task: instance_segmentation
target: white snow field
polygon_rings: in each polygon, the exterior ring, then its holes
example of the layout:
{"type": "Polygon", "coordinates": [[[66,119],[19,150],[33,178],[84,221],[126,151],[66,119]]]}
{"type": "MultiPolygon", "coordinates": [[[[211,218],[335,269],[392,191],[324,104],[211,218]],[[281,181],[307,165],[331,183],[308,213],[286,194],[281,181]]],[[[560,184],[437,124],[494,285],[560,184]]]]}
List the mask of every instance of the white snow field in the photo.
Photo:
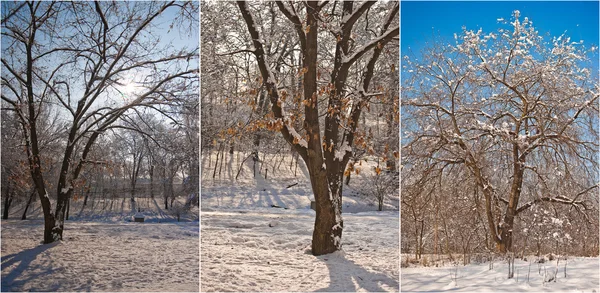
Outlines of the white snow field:
{"type": "Polygon", "coordinates": [[[314,210],[272,210],[264,209],[229,211],[203,211],[201,223],[201,290],[205,292],[216,291],[257,292],[290,291],[297,292],[320,291],[343,292],[397,292],[399,288],[398,214],[395,212],[344,214],[343,252],[316,257],[309,252],[314,222],[314,210]]]}
{"type": "Polygon", "coordinates": [[[599,279],[599,258],[568,257],[566,270],[567,278],[564,274],[565,261],[561,259],[558,264],[558,270],[557,274],[557,260],[549,261],[543,264],[532,262],[536,257],[530,257],[528,261],[515,259],[514,269],[514,276],[511,280],[507,278],[508,266],[506,262],[495,262],[492,270],[489,270],[489,263],[440,267],[401,268],[401,292],[443,292],[447,291],[458,292],[598,292],[600,284],[599,279]],[[544,282],[544,280],[549,280],[556,273],[556,281],[544,282]],[[529,273],[529,280],[526,279],[529,273]]]}
{"type": "MultiPolygon", "coordinates": [[[[17,207],[9,219],[1,221],[1,291],[69,291],[148,292],[152,291],[165,292],[199,292],[199,224],[197,211],[187,215],[179,222],[160,210],[145,210],[146,221],[142,223],[131,222],[132,211],[112,212],[107,209],[102,213],[99,209],[94,213],[77,213],[81,201],[72,205],[73,220],[65,221],[64,240],[44,245],[40,243],[43,237],[43,221],[39,211],[39,203],[27,220],[20,220],[21,211],[17,207]]],[[[122,206],[120,200],[111,206],[122,206]]]]}
{"type": "MultiPolygon", "coordinates": [[[[344,229],[342,239],[343,251],[316,257],[309,253],[315,217],[315,212],[309,208],[312,194],[304,165],[300,162],[295,177],[288,158],[284,158],[279,169],[269,169],[266,180],[261,172],[253,176],[251,159],[244,162],[239,178],[235,180],[238,169],[245,155],[225,156],[221,178],[212,178],[215,161],[215,156],[209,168],[206,156],[203,160],[201,203],[202,210],[201,225],[201,292],[223,291],[252,292],[292,291],[299,292],[321,291],[338,292],[397,292],[399,288],[399,226],[398,195],[393,195],[388,199],[382,212],[377,212],[377,206],[371,199],[355,196],[354,192],[363,184],[372,163],[363,162],[364,168],[361,174],[353,176],[349,187],[344,185],[343,211],[344,229]],[[293,183],[299,184],[288,188],[293,183]]],[[[273,162],[281,160],[276,157],[273,162]]]]}

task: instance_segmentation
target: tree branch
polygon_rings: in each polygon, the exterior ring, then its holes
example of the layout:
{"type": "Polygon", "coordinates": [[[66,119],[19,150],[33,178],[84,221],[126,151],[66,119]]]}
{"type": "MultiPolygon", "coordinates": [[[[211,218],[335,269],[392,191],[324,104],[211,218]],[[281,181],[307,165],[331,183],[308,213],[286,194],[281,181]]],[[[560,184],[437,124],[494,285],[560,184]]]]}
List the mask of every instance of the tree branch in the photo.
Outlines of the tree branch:
{"type": "Polygon", "coordinates": [[[345,32],[349,31],[364,12],[376,3],[378,1],[366,1],[362,3],[361,2],[360,6],[353,10],[354,11],[350,14],[345,16],[341,21],[342,31],[345,32]]]}
{"type": "Polygon", "coordinates": [[[259,33],[256,28],[256,24],[251,14],[245,1],[236,1],[245,21],[252,39],[253,45],[255,49],[254,51],[262,78],[265,85],[271,101],[272,109],[275,118],[281,119],[284,124],[280,131],[287,142],[293,146],[296,151],[306,160],[307,155],[307,143],[295,130],[290,121],[289,118],[285,117],[283,110],[279,103],[279,94],[274,76],[270,69],[266,63],[264,50],[259,33]]]}
{"type": "Polygon", "coordinates": [[[373,40],[367,44],[357,49],[349,56],[344,56],[342,62],[351,65],[367,52],[371,49],[376,46],[382,46],[393,38],[399,34],[399,26],[396,26],[385,33],[381,36],[373,40]]]}
{"type": "Polygon", "coordinates": [[[574,206],[581,206],[585,209],[588,209],[585,205],[584,201],[576,201],[577,197],[590,191],[593,189],[598,187],[598,183],[578,193],[573,199],[562,196],[549,197],[545,197],[537,198],[534,200],[525,204],[516,210],[516,215],[528,209],[533,206],[533,205],[543,201],[557,203],[566,204],[574,206]]]}
{"type": "Polygon", "coordinates": [[[106,36],[109,26],[108,28],[108,23],[101,9],[100,5],[98,1],[94,1],[96,11],[99,15],[102,21],[103,25],[103,44],[102,57],[104,61],[105,63],[106,61],[106,36]]]}
{"type": "Polygon", "coordinates": [[[306,47],[306,36],[303,29],[301,20],[299,18],[297,14],[292,10],[288,10],[284,3],[281,1],[275,1],[276,4],[280,10],[294,25],[294,27],[298,35],[300,41],[301,47],[303,54],[306,47]]]}

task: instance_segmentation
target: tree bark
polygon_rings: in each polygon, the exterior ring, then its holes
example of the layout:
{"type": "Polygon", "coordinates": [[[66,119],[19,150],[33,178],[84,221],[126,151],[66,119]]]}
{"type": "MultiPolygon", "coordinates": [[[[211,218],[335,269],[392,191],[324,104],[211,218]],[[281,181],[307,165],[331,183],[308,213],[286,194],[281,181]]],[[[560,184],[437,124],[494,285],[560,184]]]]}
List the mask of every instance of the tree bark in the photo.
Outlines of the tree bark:
{"type": "Polygon", "coordinates": [[[525,162],[525,158],[519,154],[518,146],[515,144],[513,147],[513,155],[514,159],[513,166],[513,179],[509,196],[509,200],[505,215],[503,222],[499,224],[500,243],[499,244],[500,252],[504,253],[509,252],[513,252],[512,246],[513,230],[515,216],[517,215],[517,208],[522,187],[525,162]]]}

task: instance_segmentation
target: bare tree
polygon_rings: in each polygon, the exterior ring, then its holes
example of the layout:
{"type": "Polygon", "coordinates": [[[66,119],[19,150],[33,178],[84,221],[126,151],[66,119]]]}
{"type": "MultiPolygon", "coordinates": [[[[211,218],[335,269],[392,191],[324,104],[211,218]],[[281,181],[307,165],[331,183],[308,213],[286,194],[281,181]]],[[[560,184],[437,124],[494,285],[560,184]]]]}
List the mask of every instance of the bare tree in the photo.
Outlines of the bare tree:
{"type": "Polygon", "coordinates": [[[161,104],[168,103],[176,90],[185,88],[188,83],[197,79],[197,43],[190,48],[176,48],[162,43],[156,31],[156,22],[169,10],[179,10],[179,21],[173,22],[183,25],[197,20],[197,4],[190,2],[171,2],[35,2],[13,3],[3,2],[2,33],[7,45],[2,51],[2,100],[10,105],[11,110],[17,113],[24,135],[31,176],[42,203],[45,223],[44,242],[49,243],[62,238],[66,205],[73,192],[73,187],[85,165],[98,163],[88,160],[88,154],[99,136],[111,128],[118,119],[137,107],[151,107],[159,110],[161,104]],[[39,145],[39,112],[50,104],[58,105],[67,125],[67,132],[59,178],[56,185],[57,199],[54,213],[52,214],[50,196],[46,188],[43,163],[40,159],[42,152],[39,145]],[[135,91],[125,92],[134,84],[138,85],[135,91]]]}

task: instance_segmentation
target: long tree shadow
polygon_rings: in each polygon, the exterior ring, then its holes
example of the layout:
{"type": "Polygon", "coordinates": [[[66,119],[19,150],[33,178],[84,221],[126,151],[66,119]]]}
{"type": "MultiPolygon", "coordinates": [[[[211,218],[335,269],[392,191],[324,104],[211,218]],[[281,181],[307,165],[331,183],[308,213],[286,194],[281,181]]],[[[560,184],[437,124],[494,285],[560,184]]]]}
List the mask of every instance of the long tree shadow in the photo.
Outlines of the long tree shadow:
{"type": "Polygon", "coordinates": [[[41,254],[45,251],[59,244],[59,242],[55,242],[53,243],[40,245],[17,253],[2,257],[2,262],[1,266],[2,274],[2,278],[0,286],[0,290],[3,292],[10,291],[22,291],[19,288],[30,280],[46,275],[52,270],[51,266],[43,267],[38,266],[36,271],[40,271],[39,273],[33,274],[27,274],[27,278],[18,278],[22,276],[26,270],[32,271],[31,263],[41,254]],[[8,273],[6,272],[14,263],[20,263],[8,273]]]}
{"type": "Polygon", "coordinates": [[[379,292],[393,290],[399,290],[399,281],[385,274],[369,271],[359,265],[355,264],[352,260],[348,260],[345,256],[337,255],[326,255],[317,257],[321,260],[324,261],[329,270],[330,278],[330,282],[328,287],[315,290],[315,292],[356,292],[359,288],[371,292],[379,292]],[[382,286],[387,284],[387,289],[382,286]]]}

